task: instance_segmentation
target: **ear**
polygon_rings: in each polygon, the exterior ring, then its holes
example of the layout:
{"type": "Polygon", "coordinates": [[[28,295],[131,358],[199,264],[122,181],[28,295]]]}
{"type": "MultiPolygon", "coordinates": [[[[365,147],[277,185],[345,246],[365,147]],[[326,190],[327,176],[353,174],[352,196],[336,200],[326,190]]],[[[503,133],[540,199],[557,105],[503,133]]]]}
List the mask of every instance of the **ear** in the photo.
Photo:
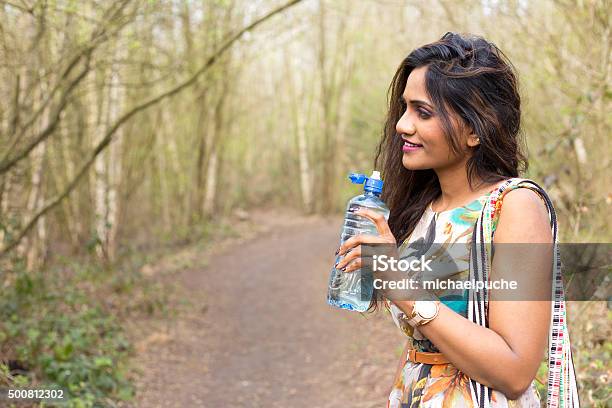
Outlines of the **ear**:
{"type": "Polygon", "coordinates": [[[468,147],[473,148],[474,148],[480,144],[480,138],[476,135],[472,133],[468,135],[467,139],[467,143],[468,147]]]}

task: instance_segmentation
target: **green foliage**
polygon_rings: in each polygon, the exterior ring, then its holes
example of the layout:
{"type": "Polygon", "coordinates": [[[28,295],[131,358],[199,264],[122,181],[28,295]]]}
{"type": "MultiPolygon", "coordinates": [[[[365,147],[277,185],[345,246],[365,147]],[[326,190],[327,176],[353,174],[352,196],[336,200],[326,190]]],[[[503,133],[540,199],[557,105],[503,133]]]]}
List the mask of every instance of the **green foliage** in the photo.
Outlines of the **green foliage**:
{"type": "MultiPolygon", "coordinates": [[[[53,270],[36,273],[17,271],[11,283],[2,289],[0,300],[0,336],[3,354],[27,368],[18,375],[10,373],[6,364],[0,365],[0,384],[64,390],[69,400],[68,407],[90,407],[107,405],[103,401],[131,399],[134,390],[126,377],[126,358],[130,350],[130,345],[123,332],[116,317],[106,309],[104,303],[78,285],[78,280],[67,276],[65,271],[53,270]]],[[[69,275],[82,279],[91,274],[104,272],[96,268],[85,268],[81,272],[69,275]]]]}
{"type": "Polygon", "coordinates": [[[602,406],[609,406],[611,396],[610,393],[610,381],[609,364],[612,352],[612,342],[608,340],[601,344],[589,349],[588,347],[580,350],[578,361],[578,365],[581,369],[578,374],[581,386],[586,392],[589,405],[602,406]]]}
{"type": "Polygon", "coordinates": [[[612,330],[610,323],[612,319],[612,312],[608,307],[607,302],[578,302],[570,305],[570,333],[572,337],[574,363],[580,388],[580,397],[584,406],[606,407],[610,406],[612,395],[610,391],[610,359],[612,352],[612,341],[610,341],[612,330]]]}

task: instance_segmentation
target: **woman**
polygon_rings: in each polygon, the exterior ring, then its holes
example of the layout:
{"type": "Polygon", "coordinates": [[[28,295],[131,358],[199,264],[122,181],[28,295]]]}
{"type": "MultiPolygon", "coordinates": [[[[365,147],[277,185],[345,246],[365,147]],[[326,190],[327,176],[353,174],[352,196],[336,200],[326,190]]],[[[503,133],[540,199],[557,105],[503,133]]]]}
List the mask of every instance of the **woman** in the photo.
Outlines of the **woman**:
{"type": "Polygon", "coordinates": [[[416,49],[402,62],[391,83],[388,115],[376,162],[382,167],[385,184],[383,199],[391,210],[389,221],[366,208],[357,213],[374,221],[380,236],[360,235],[347,240],[337,252],[345,257],[336,266],[348,273],[361,268],[361,244],[393,243],[400,258],[437,245],[447,248],[452,245],[465,253],[453,253],[454,267],[438,270],[439,276],[457,281],[470,279],[520,281],[525,301],[495,301],[501,294],[493,288],[487,292],[437,290],[433,299],[423,300],[421,292],[376,290],[374,299],[383,299],[397,325],[407,337],[407,343],[398,367],[388,407],[540,406],[540,399],[533,382],[547,347],[551,316],[556,325],[549,356],[553,369],[549,374],[549,406],[577,406],[578,402],[568,338],[557,333],[566,331],[562,294],[550,302],[551,286],[559,290],[558,256],[551,245],[556,242],[556,217],[546,193],[534,183],[517,178],[528,164],[521,152],[520,101],[516,76],[511,64],[495,45],[479,37],[447,33],[438,41],[416,49]],[[534,250],[521,252],[521,265],[513,261],[511,251],[504,251],[502,243],[527,243],[534,250]],[[495,256],[489,251],[486,242],[494,242],[495,256]]]}

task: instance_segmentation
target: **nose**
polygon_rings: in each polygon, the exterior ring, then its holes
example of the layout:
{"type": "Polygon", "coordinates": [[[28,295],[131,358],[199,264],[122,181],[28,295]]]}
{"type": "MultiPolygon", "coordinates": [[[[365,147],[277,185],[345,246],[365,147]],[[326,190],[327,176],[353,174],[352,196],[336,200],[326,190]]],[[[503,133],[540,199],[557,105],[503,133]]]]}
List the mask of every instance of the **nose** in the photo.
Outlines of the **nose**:
{"type": "Polygon", "coordinates": [[[396,132],[401,135],[402,134],[413,135],[416,131],[414,124],[406,113],[404,113],[400,118],[397,123],[396,126],[396,132]]]}

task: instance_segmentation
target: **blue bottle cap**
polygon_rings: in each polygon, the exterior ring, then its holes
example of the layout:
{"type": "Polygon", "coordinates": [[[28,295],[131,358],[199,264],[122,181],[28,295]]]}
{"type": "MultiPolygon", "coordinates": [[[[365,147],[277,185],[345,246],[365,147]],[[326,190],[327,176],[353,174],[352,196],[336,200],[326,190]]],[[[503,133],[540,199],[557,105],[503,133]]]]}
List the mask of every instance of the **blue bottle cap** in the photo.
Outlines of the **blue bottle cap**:
{"type": "Polygon", "coordinates": [[[380,172],[374,170],[372,174],[368,179],[364,174],[356,173],[351,173],[348,177],[352,183],[357,184],[363,184],[365,181],[364,190],[368,192],[372,192],[376,194],[381,194],[384,182],[382,181],[380,176],[380,172]]]}
{"type": "Polygon", "coordinates": [[[363,184],[367,178],[364,174],[356,173],[350,173],[348,177],[354,185],[355,184],[363,184]]]}

